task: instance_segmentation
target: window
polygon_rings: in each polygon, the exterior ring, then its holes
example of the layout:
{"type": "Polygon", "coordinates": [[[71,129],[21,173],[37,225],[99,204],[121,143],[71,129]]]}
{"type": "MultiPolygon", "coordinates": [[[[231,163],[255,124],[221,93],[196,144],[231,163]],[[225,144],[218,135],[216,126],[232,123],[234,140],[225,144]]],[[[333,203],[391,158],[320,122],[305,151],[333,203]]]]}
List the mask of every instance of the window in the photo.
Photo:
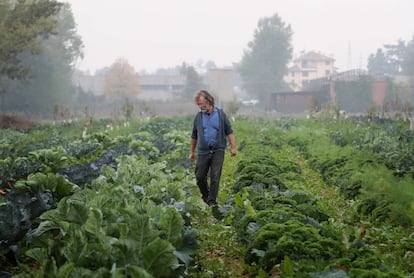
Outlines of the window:
{"type": "Polygon", "coordinates": [[[306,68],[308,65],[308,61],[306,60],[302,60],[302,64],[301,62],[302,68],[306,68]]]}
{"type": "Polygon", "coordinates": [[[309,75],[307,71],[303,71],[302,73],[302,77],[308,77],[309,75]]]}

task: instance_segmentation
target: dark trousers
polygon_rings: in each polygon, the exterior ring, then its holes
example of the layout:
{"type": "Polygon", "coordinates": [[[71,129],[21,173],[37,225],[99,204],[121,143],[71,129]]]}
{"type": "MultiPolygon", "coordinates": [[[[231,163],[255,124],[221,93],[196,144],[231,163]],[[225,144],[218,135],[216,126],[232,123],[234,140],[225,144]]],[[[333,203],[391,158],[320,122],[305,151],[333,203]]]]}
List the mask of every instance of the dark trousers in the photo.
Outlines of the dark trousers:
{"type": "Polygon", "coordinates": [[[220,181],[224,159],[224,150],[219,150],[217,151],[211,151],[207,154],[202,155],[198,155],[195,169],[195,173],[197,184],[199,188],[203,199],[207,204],[212,205],[216,204],[216,199],[218,194],[220,181]],[[210,184],[209,186],[208,179],[208,175],[210,178],[210,184]]]}

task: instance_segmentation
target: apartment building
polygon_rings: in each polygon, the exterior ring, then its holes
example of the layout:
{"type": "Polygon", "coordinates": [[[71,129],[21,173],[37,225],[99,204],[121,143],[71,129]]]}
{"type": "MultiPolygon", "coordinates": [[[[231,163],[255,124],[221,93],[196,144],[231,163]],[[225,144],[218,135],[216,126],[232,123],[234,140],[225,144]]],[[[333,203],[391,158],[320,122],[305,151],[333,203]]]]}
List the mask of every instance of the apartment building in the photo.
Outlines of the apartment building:
{"type": "Polygon", "coordinates": [[[293,60],[293,64],[288,68],[288,74],[284,78],[285,82],[290,86],[292,90],[297,91],[301,91],[306,84],[311,80],[321,78],[328,77],[335,73],[335,67],[334,65],[335,59],[332,58],[313,51],[302,53],[300,56],[293,60]]]}

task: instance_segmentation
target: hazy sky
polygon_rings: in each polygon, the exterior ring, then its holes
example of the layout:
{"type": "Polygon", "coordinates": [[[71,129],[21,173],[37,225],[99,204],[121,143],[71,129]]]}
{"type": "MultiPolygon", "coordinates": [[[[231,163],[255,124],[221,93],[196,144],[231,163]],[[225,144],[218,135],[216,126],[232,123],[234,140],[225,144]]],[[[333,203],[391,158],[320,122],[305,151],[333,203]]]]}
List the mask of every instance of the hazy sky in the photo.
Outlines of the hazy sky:
{"type": "Polygon", "coordinates": [[[78,68],[92,71],[109,66],[118,58],[125,58],[138,71],[144,70],[152,72],[159,68],[173,67],[183,63],[194,64],[199,60],[214,61],[218,67],[230,66],[235,62],[239,62],[257,26],[259,19],[272,16],[277,13],[286,24],[290,24],[293,31],[292,43],[295,55],[303,51],[316,51],[336,59],[336,66],[341,70],[366,66],[367,57],[385,44],[396,44],[399,39],[410,41],[414,34],[414,0],[408,0],[231,0],[212,0],[206,1],[190,0],[67,0],[72,6],[78,31],[84,43],[84,59],[78,63],[78,68]]]}

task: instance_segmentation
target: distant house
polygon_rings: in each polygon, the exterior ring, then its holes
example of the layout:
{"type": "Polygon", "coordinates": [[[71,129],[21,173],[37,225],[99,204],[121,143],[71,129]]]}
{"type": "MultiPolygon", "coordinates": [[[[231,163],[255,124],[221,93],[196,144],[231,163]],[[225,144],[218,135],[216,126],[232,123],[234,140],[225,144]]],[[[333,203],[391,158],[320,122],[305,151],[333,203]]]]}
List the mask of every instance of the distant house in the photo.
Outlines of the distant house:
{"type": "Polygon", "coordinates": [[[313,51],[303,53],[297,58],[293,60],[293,64],[288,70],[288,74],[284,77],[284,81],[288,83],[292,90],[297,91],[301,91],[306,84],[311,80],[330,76],[335,73],[335,68],[334,64],[335,60],[332,58],[313,51]]]}
{"type": "Polygon", "coordinates": [[[186,82],[185,76],[179,75],[158,75],[155,74],[151,75],[141,75],[140,78],[141,93],[138,95],[138,99],[147,100],[160,100],[167,101],[172,99],[176,97],[183,92],[186,82]]]}

